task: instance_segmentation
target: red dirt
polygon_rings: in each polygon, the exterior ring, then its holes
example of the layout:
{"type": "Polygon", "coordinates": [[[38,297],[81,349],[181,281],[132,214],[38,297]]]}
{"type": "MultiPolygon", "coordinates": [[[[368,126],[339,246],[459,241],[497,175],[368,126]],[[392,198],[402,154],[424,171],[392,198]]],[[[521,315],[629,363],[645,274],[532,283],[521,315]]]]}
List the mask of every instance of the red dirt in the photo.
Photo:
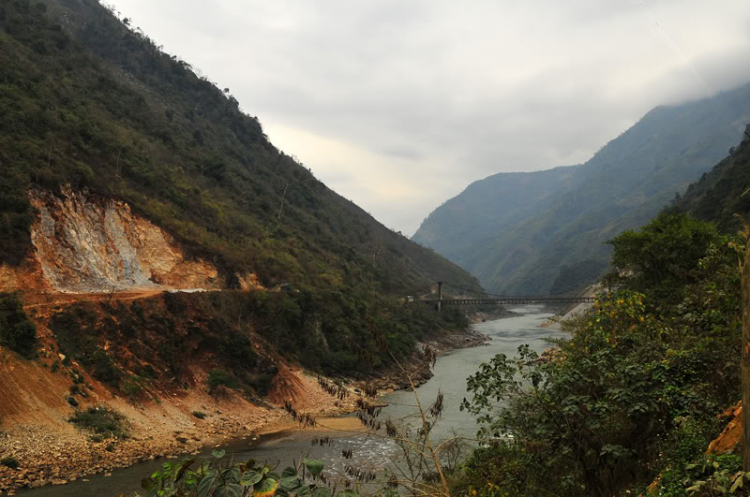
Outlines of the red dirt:
{"type": "Polygon", "coordinates": [[[707,454],[718,454],[732,452],[736,450],[741,443],[742,437],[742,405],[741,401],[734,406],[730,408],[719,416],[731,418],[728,423],[720,435],[713,441],[708,446],[707,454]]]}

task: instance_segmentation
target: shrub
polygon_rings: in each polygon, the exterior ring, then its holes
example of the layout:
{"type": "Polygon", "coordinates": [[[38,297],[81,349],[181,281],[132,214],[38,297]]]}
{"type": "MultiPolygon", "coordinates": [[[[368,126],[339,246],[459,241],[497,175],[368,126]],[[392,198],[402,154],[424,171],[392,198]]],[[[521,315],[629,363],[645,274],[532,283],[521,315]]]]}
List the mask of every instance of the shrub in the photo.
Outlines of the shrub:
{"type": "Polygon", "coordinates": [[[20,464],[15,458],[11,457],[6,457],[0,460],[0,465],[2,465],[10,468],[14,470],[19,468],[20,464]]]}
{"type": "Polygon", "coordinates": [[[235,378],[222,369],[215,369],[210,372],[207,380],[207,384],[209,387],[209,393],[213,394],[217,393],[220,387],[226,387],[232,389],[237,388],[238,384],[235,378]]]}
{"type": "Polygon", "coordinates": [[[128,435],[123,423],[124,419],[122,415],[114,411],[104,407],[91,407],[84,411],[76,411],[69,421],[79,428],[89,430],[106,438],[127,438],[128,435]]]}
{"type": "Polygon", "coordinates": [[[249,381],[250,385],[257,394],[261,396],[266,396],[269,392],[271,388],[274,375],[264,373],[258,375],[254,378],[249,381]]]}
{"type": "Polygon", "coordinates": [[[70,364],[71,356],[89,369],[93,377],[104,383],[118,387],[122,374],[112,359],[104,350],[100,348],[97,342],[98,333],[96,328],[97,322],[97,316],[83,305],[77,305],[57,314],[50,322],[50,327],[56,335],[60,348],[65,354],[64,365],[70,364]]]}
{"type": "Polygon", "coordinates": [[[22,303],[16,294],[0,295],[0,343],[10,349],[27,358],[33,358],[36,348],[36,329],[34,325],[28,318],[23,309],[22,303]]]}
{"type": "Polygon", "coordinates": [[[128,397],[132,399],[136,399],[140,396],[144,389],[144,384],[145,380],[137,376],[128,376],[122,383],[121,387],[121,391],[128,397]]]}

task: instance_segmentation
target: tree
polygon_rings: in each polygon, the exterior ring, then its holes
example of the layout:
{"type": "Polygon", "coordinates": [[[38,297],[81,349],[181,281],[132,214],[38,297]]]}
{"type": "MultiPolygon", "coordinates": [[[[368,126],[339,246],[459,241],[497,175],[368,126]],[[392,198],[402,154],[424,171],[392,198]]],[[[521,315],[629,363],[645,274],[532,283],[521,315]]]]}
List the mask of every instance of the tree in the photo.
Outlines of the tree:
{"type": "Polygon", "coordinates": [[[638,232],[630,230],[623,233],[609,242],[613,247],[612,264],[618,273],[620,279],[627,282],[629,288],[641,291],[647,291],[656,298],[669,300],[680,296],[674,293],[674,289],[696,281],[693,273],[711,245],[718,243],[720,236],[714,224],[699,221],[687,214],[664,212],[638,232]]]}
{"type": "MultiPolygon", "coordinates": [[[[750,409],[747,408],[750,406],[750,243],[748,243],[745,250],[744,261],[740,263],[741,270],[743,326],[741,360],[742,378],[742,403],[743,407],[742,418],[743,431],[742,444],[743,470],[746,472],[750,471],[750,409]]],[[[750,236],[750,226],[745,225],[745,235],[746,241],[750,236]]]]}

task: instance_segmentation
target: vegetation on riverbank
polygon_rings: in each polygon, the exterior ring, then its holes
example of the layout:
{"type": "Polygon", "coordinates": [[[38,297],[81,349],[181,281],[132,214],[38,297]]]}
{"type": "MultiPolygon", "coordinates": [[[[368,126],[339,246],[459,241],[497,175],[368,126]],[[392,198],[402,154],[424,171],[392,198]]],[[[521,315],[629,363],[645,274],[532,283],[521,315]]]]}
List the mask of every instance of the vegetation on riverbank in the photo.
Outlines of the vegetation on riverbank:
{"type": "Polygon", "coordinates": [[[181,387],[191,365],[198,363],[212,370],[209,380],[212,391],[218,386],[244,390],[250,395],[265,395],[276,372],[274,357],[279,356],[322,374],[367,378],[390,366],[390,353],[400,360],[409,360],[417,342],[467,328],[467,317],[456,308],[438,314],[429,306],[381,302],[374,305],[362,305],[352,296],[339,293],[273,292],[260,290],[250,292],[168,293],[133,301],[90,303],[81,303],[62,309],[50,317],[49,324],[61,353],[87,368],[95,378],[115,388],[124,388],[134,378],[143,382],[166,381],[181,387]]]}
{"type": "Polygon", "coordinates": [[[713,477],[715,481],[703,485],[700,495],[718,495],[719,478],[726,469],[734,478],[739,458],[732,455],[708,458],[704,454],[709,443],[722,429],[717,415],[740,398],[741,297],[737,259],[745,243],[736,236],[720,234],[713,225],[695,220],[688,215],[664,213],[638,232],[627,232],[612,240],[614,272],[609,278],[617,290],[600,296],[595,307],[584,316],[566,324],[573,337],[558,344],[563,353],[555,361],[539,363],[536,354],[522,346],[516,358],[498,356],[468,380],[471,396],[463,406],[480,418],[484,436],[499,437],[490,446],[476,451],[454,483],[457,492],[477,492],[482,495],[513,495],[610,496],[629,491],[637,495],[661,474],[655,495],[688,495],[687,488],[713,477]],[[498,400],[507,403],[499,409],[498,400]]]}

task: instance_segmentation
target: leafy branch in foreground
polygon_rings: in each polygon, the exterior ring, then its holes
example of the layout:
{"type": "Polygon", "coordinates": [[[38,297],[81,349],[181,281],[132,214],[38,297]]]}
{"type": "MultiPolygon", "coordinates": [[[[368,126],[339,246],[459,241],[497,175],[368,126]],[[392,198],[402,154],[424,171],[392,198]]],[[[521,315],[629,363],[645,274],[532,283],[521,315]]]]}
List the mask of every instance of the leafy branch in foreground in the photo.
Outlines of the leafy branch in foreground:
{"type": "Polygon", "coordinates": [[[277,495],[284,497],[293,495],[319,497],[355,497],[359,494],[349,489],[336,492],[335,486],[332,491],[322,480],[323,463],[316,460],[304,460],[299,468],[287,467],[281,474],[275,473],[269,465],[258,465],[253,459],[243,463],[219,462],[226,455],[224,450],[213,450],[214,459],[201,462],[191,459],[174,464],[166,462],[161,469],[142,481],[142,486],[146,492],[146,497],[247,497],[251,495],[258,497],[277,495]]]}

